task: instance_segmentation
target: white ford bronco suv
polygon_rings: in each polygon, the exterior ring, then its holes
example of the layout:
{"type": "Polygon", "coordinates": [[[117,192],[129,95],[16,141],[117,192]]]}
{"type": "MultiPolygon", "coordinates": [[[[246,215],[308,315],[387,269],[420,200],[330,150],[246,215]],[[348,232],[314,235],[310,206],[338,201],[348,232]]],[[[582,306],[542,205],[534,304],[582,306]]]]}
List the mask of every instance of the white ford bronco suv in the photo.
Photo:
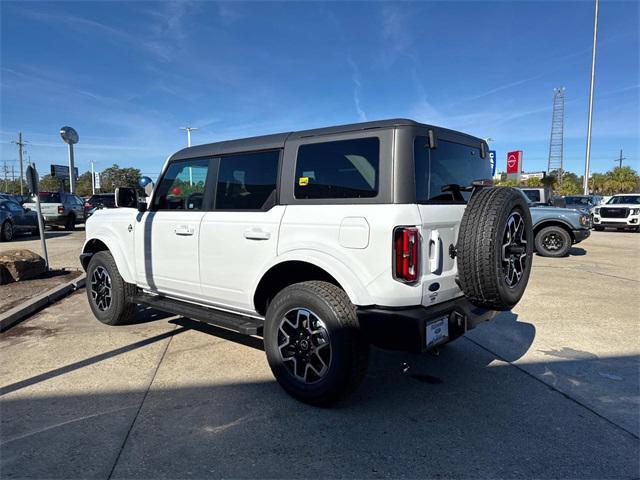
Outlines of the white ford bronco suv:
{"type": "Polygon", "coordinates": [[[263,336],[266,357],[276,379],[287,392],[305,402],[323,406],[345,397],[365,376],[370,345],[420,353],[457,338],[481,322],[491,319],[497,311],[511,309],[522,297],[530,274],[533,244],[531,218],[525,197],[509,187],[491,187],[491,170],[486,142],[465,134],[404,119],[395,119],[219,142],[182,149],[167,159],[156,186],[148,185],[148,203],[139,203],[135,189],[121,187],[116,193],[117,209],[98,210],[87,222],[81,261],[87,273],[87,295],[92,311],[99,321],[114,326],[132,321],[139,304],[246,334],[263,336]]]}

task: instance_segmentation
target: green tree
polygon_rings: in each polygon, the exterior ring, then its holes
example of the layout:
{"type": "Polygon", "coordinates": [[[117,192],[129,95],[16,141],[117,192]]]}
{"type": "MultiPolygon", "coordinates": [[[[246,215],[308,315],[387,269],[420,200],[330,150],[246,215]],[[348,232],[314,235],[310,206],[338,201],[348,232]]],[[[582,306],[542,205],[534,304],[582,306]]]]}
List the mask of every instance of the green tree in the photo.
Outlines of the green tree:
{"type": "Polygon", "coordinates": [[[75,187],[77,195],[82,196],[88,196],[92,194],[91,172],[87,171],[79,176],[76,182],[76,186],[75,187]]]}
{"type": "Polygon", "coordinates": [[[124,168],[120,168],[116,163],[112,166],[102,171],[100,175],[101,181],[101,192],[114,192],[116,187],[129,187],[138,188],[138,183],[141,175],[139,169],[130,167],[124,168]]]}
{"type": "Polygon", "coordinates": [[[39,182],[39,191],[48,191],[57,192],[61,190],[61,183],[60,179],[54,177],[49,174],[44,174],[46,175],[41,176],[39,182]]]}
{"type": "Polygon", "coordinates": [[[638,174],[629,166],[623,167],[616,167],[612,170],[606,173],[606,178],[604,182],[604,190],[606,194],[628,193],[632,192],[636,189],[639,182],[638,174]]]}
{"type": "Polygon", "coordinates": [[[593,173],[590,178],[589,185],[590,191],[595,194],[600,194],[604,192],[607,177],[606,174],[598,173],[593,173]]]}
{"type": "Polygon", "coordinates": [[[528,178],[525,182],[525,186],[528,187],[535,188],[539,188],[543,187],[543,185],[541,179],[537,178],[528,178]]]}

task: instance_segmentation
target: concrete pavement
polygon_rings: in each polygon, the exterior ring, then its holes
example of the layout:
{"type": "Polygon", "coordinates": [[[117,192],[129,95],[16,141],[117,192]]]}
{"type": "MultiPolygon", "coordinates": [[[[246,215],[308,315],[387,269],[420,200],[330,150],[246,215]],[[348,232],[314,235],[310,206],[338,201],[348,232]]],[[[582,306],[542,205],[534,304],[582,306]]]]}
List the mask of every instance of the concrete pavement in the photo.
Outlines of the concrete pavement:
{"type": "Polygon", "coordinates": [[[536,257],[529,290],[517,308],[442,349],[440,357],[412,355],[373,350],[367,379],[352,398],[333,409],[317,409],[288,398],[271,376],[259,339],[242,337],[180,318],[151,319],[152,311],[142,312],[141,323],[122,327],[105,327],[92,318],[83,292],[78,292],[3,335],[0,368],[2,420],[0,467],[3,477],[100,478],[184,478],[225,477],[245,478],[342,477],[377,478],[437,477],[580,478],[636,478],[640,474],[638,430],[638,310],[638,260],[640,234],[597,232],[573,251],[577,255],[562,260],[536,257]]]}

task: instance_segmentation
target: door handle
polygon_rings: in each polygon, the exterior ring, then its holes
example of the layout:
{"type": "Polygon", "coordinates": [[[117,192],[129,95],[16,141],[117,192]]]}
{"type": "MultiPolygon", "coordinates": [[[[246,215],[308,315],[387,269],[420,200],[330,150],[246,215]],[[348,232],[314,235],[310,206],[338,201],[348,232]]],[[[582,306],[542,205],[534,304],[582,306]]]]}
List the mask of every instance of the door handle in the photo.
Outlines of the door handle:
{"type": "Polygon", "coordinates": [[[245,239],[254,240],[269,240],[271,235],[270,232],[259,229],[249,229],[251,230],[246,230],[244,233],[244,237],[245,239]]]}
{"type": "Polygon", "coordinates": [[[442,254],[441,250],[442,248],[441,244],[440,237],[438,230],[432,230],[431,233],[429,243],[429,268],[431,273],[434,273],[438,270],[441,256],[442,254]]]}
{"type": "Polygon", "coordinates": [[[191,236],[193,235],[195,231],[193,227],[184,225],[181,225],[174,228],[174,233],[179,236],[191,236]]]}

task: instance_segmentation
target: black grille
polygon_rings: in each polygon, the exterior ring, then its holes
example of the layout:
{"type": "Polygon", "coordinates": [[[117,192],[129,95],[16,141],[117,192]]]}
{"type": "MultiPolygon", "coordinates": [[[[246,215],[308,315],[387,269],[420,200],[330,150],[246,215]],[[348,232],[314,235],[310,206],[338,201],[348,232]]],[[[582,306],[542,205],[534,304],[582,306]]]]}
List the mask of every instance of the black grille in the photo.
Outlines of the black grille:
{"type": "Polygon", "coordinates": [[[605,208],[601,208],[600,215],[604,218],[624,218],[628,217],[629,213],[629,208],[615,208],[607,207],[605,208]]]}

